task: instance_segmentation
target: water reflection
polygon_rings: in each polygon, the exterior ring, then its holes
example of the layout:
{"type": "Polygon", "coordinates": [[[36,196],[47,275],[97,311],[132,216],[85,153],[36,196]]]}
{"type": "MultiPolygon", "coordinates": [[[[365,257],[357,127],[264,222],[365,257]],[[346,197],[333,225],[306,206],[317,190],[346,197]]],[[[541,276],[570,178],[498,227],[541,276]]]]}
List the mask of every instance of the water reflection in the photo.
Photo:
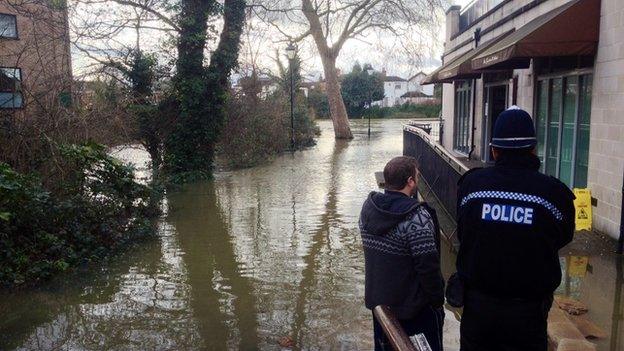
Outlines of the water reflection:
{"type": "Polygon", "coordinates": [[[86,349],[190,349],[201,341],[188,304],[189,287],[186,282],[186,271],[182,261],[178,244],[171,226],[163,223],[160,228],[160,239],[142,243],[135,252],[123,254],[100,272],[86,274],[87,280],[73,275],[67,280],[55,282],[39,290],[6,297],[3,303],[13,303],[8,315],[14,317],[3,321],[2,329],[16,329],[17,333],[10,335],[3,332],[2,345],[19,350],[86,349]],[[49,321],[28,325],[28,318],[33,315],[43,316],[49,321]]]}
{"type": "Polygon", "coordinates": [[[589,310],[585,316],[608,334],[608,338],[591,340],[601,350],[617,351],[623,349],[622,341],[624,334],[622,327],[623,316],[622,301],[622,286],[624,282],[623,271],[624,257],[614,254],[615,243],[610,240],[602,239],[593,234],[586,232],[575,233],[575,240],[569,245],[560,251],[563,281],[555,293],[566,296],[582,301],[587,305],[589,310]]]}
{"type": "Polygon", "coordinates": [[[172,211],[166,219],[176,228],[182,249],[185,253],[184,258],[191,287],[191,308],[199,325],[205,348],[212,350],[237,349],[250,350],[259,345],[256,303],[250,278],[244,275],[245,267],[237,261],[229,232],[218,204],[214,184],[208,183],[188,187],[184,192],[172,195],[170,201],[172,211]]]}

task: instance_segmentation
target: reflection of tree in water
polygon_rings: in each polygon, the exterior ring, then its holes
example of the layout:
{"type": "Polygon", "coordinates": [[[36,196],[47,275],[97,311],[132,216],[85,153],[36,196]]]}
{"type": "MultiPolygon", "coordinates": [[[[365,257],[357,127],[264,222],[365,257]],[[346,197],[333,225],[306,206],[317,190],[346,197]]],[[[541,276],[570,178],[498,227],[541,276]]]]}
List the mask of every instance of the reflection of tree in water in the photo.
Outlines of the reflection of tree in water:
{"type": "MultiPolygon", "coordinates": [[[[192,349],[201,343],[188,306],[188,287],[186,283],[186,273],[175,234],[167,224],[161,224],[159,241],[141,242],[142,248],[112,259],[121,261],[113,263],[103,272],[88,276],[89,285],[61,288],[58,295],[53,291],[46,293],[48,300],[38,305],[24,307],[29,315],[51,307],[57,311],[50,315],[52,321],[36,326],[20,343],[19,350],[78,349],[142,350],[149,349],[192,349]]],[[[28,330],[21,324],[21,330],[28,330]]]]}
{"type": "Polygon", "coordinates": [[[258,344],[256,305],[251,284],[248,279],[240,274],[241,268],[234,255],[234,250],[228,228],[224,222],[217,201],[213,182],[191,186],[183,192],[171,196],[170,201],[173,211],[168,218],[177,230],[181,246],[185,253],[184,259],[187,267],[192,298],[191,305],[194,315],[199,324],[204,346],[208,349],[219,350],[229,348],[247,350],[256,348],[258,344]],[[235,331],[239,335],[232,335],[235,331]]]}
{"type": "Polygon", "coordinates": [[[310,292],[315,286],[316,275],[319,269],[319,263],[318,256],[329,239],[329,230],[335,222],[340,221],[340,216],[337,210],[337,206],[338,170],[338,161],[340,155],[347,145],[344,141],[336,140],[336,144],[332,156],[330,164],[329,181],[329,186],[327,198],[325,202],[325,210],[319,220],[320,226],[312,235],[311,243],[313,243],[308,252],[303,258],[305,267],[302,273],[302,278],[298,287],[292,331],[296,345],[302,345],[302,329],[305,325],[307,299],[310,292]]]}

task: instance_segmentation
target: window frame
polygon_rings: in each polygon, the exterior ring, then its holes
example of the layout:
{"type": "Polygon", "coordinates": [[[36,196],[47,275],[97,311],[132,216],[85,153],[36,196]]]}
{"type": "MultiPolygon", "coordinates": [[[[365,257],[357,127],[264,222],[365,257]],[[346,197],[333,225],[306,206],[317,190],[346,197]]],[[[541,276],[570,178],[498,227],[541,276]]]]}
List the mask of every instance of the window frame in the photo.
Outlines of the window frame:
{"type": "MultiPolygon", "coordinates": [[[[553,81],[556,79],[561,79],[561,88],[559,105],[559,116],[557,136],[557,158],[554,177],[559,178],[561,174],[561,157],[563,137],[564,120],[565,93],[568,83],[568,79],[572,77],[577,77],[577,92],[575,104],[574,127],[573,133],[572,148],[571,170],[570,177],[571,187],[576,187],[576,170],[578,158],[578,152],[577,147],[580,130],[579,125],[583,97],[581,94],[587,84],[588,78],[593,81],[595,75],[593,69],[576,69],[578,70],[567,71],[540,75],[535,78],[534,103],[534,123],[536,132],[536,136],[539,141],[539,130],[538,126],[539,110],[539,86],[541,82],[546,81],[547,97],[547,113],[544,132],[543,151],[543,159],[540,167],[540,171],[547,175],[548,149],[549,135],[548,131],[552,116],[551,116],[553,97],[553,81]]],[[[591,109],[590,112],[590,121],[589,125],[591,126],[591,109]]]]}
{"type": "Polygon", "coordinates": [[[19,78],[20,88],[15,88],[12,90],[0,90],[0,93],[11,93],[15,95],[18,94],[21,96],[21,105],[17,107],[14,106],[10,107],[4,107],[0,106],[0,110],[19,110],[24,109],[25,105],[24,101],[24,97],[23,93],[21,89],[21,85],[23,82],[23,72],[22,68],[18,67],[12,67],[0,66],[0,70],[7,69],[17,70],[19,73],[19,78]]]}
{"type": "Polygon", "coordinates": [[[463,156],[467,156],[471,146],[470,144],[472,123],[472,109],[474,89],[474,80],[460,80],[455,82],[454,87],[454,102],[453,125],[453,151],[463,156]]]}
{"type": "Polygon", "coordinates": [[[0,12],[0,16],[14,17],[15,29],[15,36],[6,36],[1,33],[0,34],[0,40],[4,39],[9,40],[19,40],[20,35],[17,17],[15,14],[1,13],[0,12]]]}

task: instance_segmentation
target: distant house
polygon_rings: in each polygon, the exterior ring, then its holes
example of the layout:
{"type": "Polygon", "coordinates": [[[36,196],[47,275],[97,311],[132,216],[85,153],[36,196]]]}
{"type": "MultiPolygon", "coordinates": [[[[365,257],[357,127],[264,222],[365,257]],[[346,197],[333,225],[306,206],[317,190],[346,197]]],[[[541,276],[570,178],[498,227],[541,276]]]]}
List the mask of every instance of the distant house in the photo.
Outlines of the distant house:
{"type": "Polygon", "coordinates": [[[408,92],[420,92],[431,97],[434,95],[434,86],[429,84],[427,85],[423,85],[422,82],[427,76],[424,72],[420,71],[408,79],[408,92]]]}
{"type": "Polygon", "coordinates": [[[403,104],[402,96],[408,92],[408,82],[406,79],[396,76],[390,76],[386,75],[383,71],[384,96],[383,100],[373,102],[373,105],[384,107],[391,107],[403,104]]]}

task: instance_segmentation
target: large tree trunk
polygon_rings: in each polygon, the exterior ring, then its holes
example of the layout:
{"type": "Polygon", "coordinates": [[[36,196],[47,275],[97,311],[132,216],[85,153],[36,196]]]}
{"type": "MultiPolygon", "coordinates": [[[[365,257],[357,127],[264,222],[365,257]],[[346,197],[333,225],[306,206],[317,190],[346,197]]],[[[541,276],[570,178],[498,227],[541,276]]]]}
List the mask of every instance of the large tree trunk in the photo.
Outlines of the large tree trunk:
{"type": "Polygon", "coordinates": [[[343,99],[341,93],[337,70],[335,64],[340,48],[330,48],[322,29],[322,25],[311,1],[312,0],[302,0],[302,10],[310,25],[310,32],[315,42],[318,51],[321,57],[325,75],[327,95],[330,109],[330,113],[333,123],[335,135],[336,139],[352,139],[353,137],[349,125],[349,121],[343,99]]]}
{"type": "Polygon", "coordinates": [[[180,2],[179,37],[177,46],[178,52],[178,57],[176,65],[177,71],[173,81],[175,89],[173,100],[177,116],[172,128],[165,141],[164,165],[167,172],[178,177],[175,181],[184,182],[188,179],[207,177],[211,172],[213,153],[213,145],[205,139],[214,133],[207,112],[209,105],[204,97],[206,90],[204,60],[204,53],[207,35],[207,20],[215,4],[215,0],[183,0],[180,2]]]}
{"type": "Polygon", "coordinates": [[[325,75],[327,96],[330,110],[330,114],[333,124],[336,139],[351,139],[354,138],[350,129],[348,117],[345,105],[342,97],[341,92],[338,74],[335,64],[335,58],[331,57],[323,57],[322,61],[325,75]]]}
{"type": "Polygon", "coordinates": [[[176,89],[176,101],[178,112],[178,118],[166,142],[165,165],[169,172],[176,175],[176,181],[181,182],[210,176],[212,171],[215,148],[224,119],[224,109],[231,70],[237,65],[241,31],[245,21],[245,0],[225,0],[223,6],[223,18],[224,24],[217,49],[212,53],[209,67],[204,67],[204,56],[209,15],[216,13],[217,0],[181,0],[180,35],[178,46],[177,74],[174,81],[176,89]]]}

